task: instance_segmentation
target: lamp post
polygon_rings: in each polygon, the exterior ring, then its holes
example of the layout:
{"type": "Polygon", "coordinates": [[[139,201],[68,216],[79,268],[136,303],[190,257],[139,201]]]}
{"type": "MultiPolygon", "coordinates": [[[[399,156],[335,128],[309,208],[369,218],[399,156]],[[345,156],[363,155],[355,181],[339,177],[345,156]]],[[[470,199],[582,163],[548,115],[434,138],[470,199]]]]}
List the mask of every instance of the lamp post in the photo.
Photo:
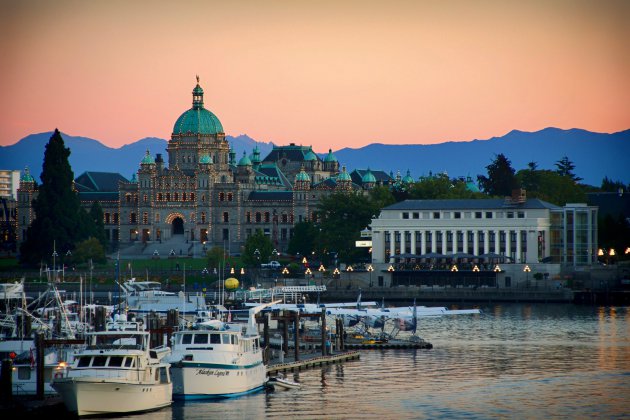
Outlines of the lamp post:
{"type": "Polygon", "coordinates": [[[283,277],[283,285],[287,286],[286,285],[286,276],[290,275],[289,274],[289,271],[287,267],[284,267],[282,271],[283,277]]]}
{"type": "Polygon", "coordinates": [[[367,271],[369,272],[369,279],[370,277],[369,283],[369,287],[371,287],[373,286],[372,277],[372,273],[374,270],[373,266],[371,264],[367,267],[367,271]]]}
{"type": "Polygon", "coordinates": [[[56,264],[56,258],[58,255],[58,253],[56,251],[56,242],[54,242],[54,247],[52,255],[53,259],[53,273],[54,277],[53,280],[55,283],[57,279],[56,264]]]}
{"type": "Polygon", "coordinates": [[[523,270],[526,274],[526,287],[528,288],[530,287],[529,280],[529,274],[531,271],[530,267],[527,265],[525,265],[523,269],[523,270]]]}

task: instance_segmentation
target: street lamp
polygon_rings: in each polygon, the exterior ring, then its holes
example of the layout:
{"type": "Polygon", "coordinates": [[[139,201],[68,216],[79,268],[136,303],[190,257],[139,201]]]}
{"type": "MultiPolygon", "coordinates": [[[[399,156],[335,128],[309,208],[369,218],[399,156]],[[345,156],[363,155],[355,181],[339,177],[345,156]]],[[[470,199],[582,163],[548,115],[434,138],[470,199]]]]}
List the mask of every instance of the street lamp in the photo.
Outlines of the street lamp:
{"type": "Polygon", "coordinates": [[[371,265],[370,264],[367,268],[367,272],[368,271],[370,276],[369,287],[371,287],[373,286],[372,279],[372,273],[374,270],[373,266],[371,265]]]}
{"type": "Polygon", "coordinates": [[[392,264],[391,263],[387,270],[389,272],[394,272],[395,270],[392,264]]]}
{"type": "Polygon", "coordinates": [[[458,268],[456,264],[453,264],[453,265],[451,269],[452,272],[458,272],[458,268]]]}
{"type": "Polygon", "coordinates": [[[479,272],[480,270],[478,266],[476,265],[475,264],[472,270],[474,272],[479,272]]]}
{"type": "Polygon", "coordinates": [[[523,270],[526,274],[526,286],[528,289],[530,285],[529,282],[529,274],[531,271],[530,267],[527,265],[525,265],[523,269],[523,270]]]}

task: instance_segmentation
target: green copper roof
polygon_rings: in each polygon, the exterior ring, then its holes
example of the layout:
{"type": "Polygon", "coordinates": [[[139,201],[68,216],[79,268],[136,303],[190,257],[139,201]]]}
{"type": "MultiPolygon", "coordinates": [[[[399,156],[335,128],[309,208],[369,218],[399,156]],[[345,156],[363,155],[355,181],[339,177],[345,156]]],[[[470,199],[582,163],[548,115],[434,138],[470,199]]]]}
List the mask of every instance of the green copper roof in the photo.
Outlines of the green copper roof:
{"type": "Polygon", "coordinates": [[[326,162],[337,162],[337,159],[334,154],[333,154],[331,149],[329,149],[329,151],[327,155],[324,160],[326,162]]]}
{"type": "Polygon", "coordinates": [[[315,161],[317,160],[317,156],[313,153],[312,148],[309,148],[309,149],[304,158],[305,161],[315,161]]]}
{"type": "Polygon", "coordinates": [[[199,162],[201,164],[213,164],[212,159],[209,154],[205,154],[200,157],[199,162]]]}
{"type": "Polygon", "coordinates": [[[413,177],[411,177],[410,172],[408,169],[406,175],[402,180],[402,181],[408,184],[413,183],[414,181],[413,177]]]}
{"type": "Polygon", "coordinates": [[[215,135],[218,133],[224,133],[222,125],[218,118],[211,112],[204,108],[203,99],[203,90],[198,83],[193,91],[193,104],[192,108],[183,113],[177,120],[173,129],[173,134],[189,134],[215,135]]]}
{"type": "Polygon", "coordinates": [[[298,181],[310,182],[310,178],[308,174],[305,172],[303,168],[301,170],[296,176],[295,180],[298,181]]]}
{"type": "Polygon", "coordinates": [[[376,179],[374,175],[372,173],[369,168],[367,170],[362,177],[362,183],[376,183],[376,179]]]}
{"type": "Polygon", "coordinates": [[[143,164],[154,164],[155,162],[154,158],[151,156],[149,150],[147,149],[146,153],[141,162],[143,164]]]}
{"type": "Polygon", "coordinates": [[[25,167],[24,172],[21,177],[20,180],[23,182],[35,182],[34,178],[30,175],[30,172],[28,167],[25,167]]]}
{"type": "Polygon", "coordinates": [[[337,182],[344,181],[351,181],[351,177],[346,171],[346,169],[344,165],[342,172],[338,175],[337,180],[337,182]]]}
{"type": "Polygon", "coordinates": [[[245,150],[243,153],[243,157],[239,160],[238,165],[239,166],[251,166],[252,164],[251,160],[247,157],[245,150]]]}

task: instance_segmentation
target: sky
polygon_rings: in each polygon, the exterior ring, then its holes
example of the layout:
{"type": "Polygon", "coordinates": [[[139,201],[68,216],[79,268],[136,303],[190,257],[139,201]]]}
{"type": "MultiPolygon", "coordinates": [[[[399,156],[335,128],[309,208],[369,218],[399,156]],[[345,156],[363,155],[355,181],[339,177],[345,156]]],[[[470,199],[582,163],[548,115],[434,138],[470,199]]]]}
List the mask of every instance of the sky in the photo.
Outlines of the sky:
{"type": "Polygon", "coordinates": [[[288,1],[138,1],[0,0],[0,145],[12,145],[27,135],[59,129],[66,134],[94,138],[114,148],[147,137],[170,138],[176,117],[191,107],[191,92],[199,75],[206,105],[220,119],[227,135],[245,134],[263,143],[312,145],[315,152],[361,147],[370,143],[423,144],[482,139],[503,135],[512,130],[535,131],[551,126],[611,133],[630,128],[630,1],[488,0],[288,1]]]}

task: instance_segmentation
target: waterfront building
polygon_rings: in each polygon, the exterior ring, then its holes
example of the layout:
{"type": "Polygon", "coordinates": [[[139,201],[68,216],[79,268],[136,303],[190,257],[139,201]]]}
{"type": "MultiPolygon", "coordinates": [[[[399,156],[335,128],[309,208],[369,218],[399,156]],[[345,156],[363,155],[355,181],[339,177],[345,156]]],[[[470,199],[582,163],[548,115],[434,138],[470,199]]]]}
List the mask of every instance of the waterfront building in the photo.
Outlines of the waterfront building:
{"type": "MultiPolygon", "coordinates": [[[[176,119],[167,149],[168,165],[161,153],[152,154],[149,150],[140,158],[139,168],[130,181],[117,173],[85,172],[75,179],[75,186],[83,206],[88,210],[94,201],[99,201],[103,209],[106,234],[112,244],[131,255],[166,255],[169,251],[181,255],[197,255],[213,246],[223,246],[231,253],[238,253],[248,237],[260,229],[270,238],[278,251],[286,250],[295,223],[314,219],[317,204],[322,197],[336,191],[365,191],[380,183],[387,186],[392,180],[376,171],[378,182],[368,175],[356,183],[330,150],[323,158],[313,152],[312,147],[299,145],[275,146],[264,159],[256,146],[249,156],[245,153],[238,160],[233,148],[226,139],[222,124],[217,116],[204,106],[204,92],[198,81],[192,92],[192,106],[176,119]]],[[[30,202],[37,196],[37,188],[31,174],[25,168],[18,192],[18,241],[23,241],[34,216],[30,202]]]]}
{"type": "Polygon", "coordinates": [[[19,185],[20,175],[20,170],[0,170],[0,197],[7,198],[15,200],[17,197],[17,190],[19,185]]]}

